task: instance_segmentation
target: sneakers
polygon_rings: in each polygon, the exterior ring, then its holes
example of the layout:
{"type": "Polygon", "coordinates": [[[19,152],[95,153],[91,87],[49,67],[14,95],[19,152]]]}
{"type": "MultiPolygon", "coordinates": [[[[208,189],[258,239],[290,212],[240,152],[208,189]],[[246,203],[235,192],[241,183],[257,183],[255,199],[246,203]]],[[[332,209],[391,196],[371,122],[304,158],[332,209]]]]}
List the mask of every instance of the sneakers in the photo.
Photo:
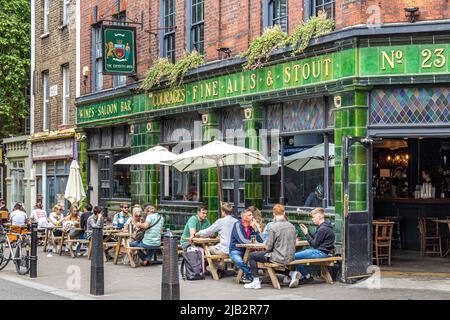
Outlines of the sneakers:
{"type": "Polygon", "coordinates": [[[289,284],[291,280],[289,276],[285,275],[282,282],[283,284],[287,285],[289,284]]]}
{"type": "Polygon", "coordinates": [[[217,269],[217,272],[219,279],[223,278],[226,272],[226,270],[222,269],[217,269]]]}
{"type": "Polygon", "coordinates": [[[243,275],[240,280],[241,283],[248,284],[254,281],[253,280],[252,278],[249,278],[244,275],[243,275]]]}
{"type": "Polygon", "coordinates": [[[261,283],[259,279],[260,278],[255,278],[252,282],[244,285],[244,288],[247,289],[261,289],[261,283]]]}
{"type": "Polygon", "coordinates": [[[291,279],[289,284],[289,288],[297,288],[299,284],[300,274],[300,272],[296,271],[291,271],[289,274],[291,279]]]}
{"type": "Polygon", "coordinates": [[[314,281],[314,279],[311,275],[309,278],[304,277],[300,280],[302,284],[305,284],[310,283],[314,281]]]}

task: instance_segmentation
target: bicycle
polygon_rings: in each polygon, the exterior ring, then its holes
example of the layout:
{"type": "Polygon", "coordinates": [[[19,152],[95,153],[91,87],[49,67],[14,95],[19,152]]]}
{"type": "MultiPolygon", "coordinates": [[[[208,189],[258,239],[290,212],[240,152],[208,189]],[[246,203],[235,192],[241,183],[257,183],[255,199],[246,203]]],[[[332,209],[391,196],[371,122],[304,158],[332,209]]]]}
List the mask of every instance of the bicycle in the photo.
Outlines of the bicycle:
{"type": "Polygon", "coordinates": [[[26,227],[18,227],[12,226],[9,228],[0,227],[0,271],[4,269],[12,259],[15,265],[17,273],[21,275],[24,275],[28,273],[30,268],[30,236],[26,227]]]}

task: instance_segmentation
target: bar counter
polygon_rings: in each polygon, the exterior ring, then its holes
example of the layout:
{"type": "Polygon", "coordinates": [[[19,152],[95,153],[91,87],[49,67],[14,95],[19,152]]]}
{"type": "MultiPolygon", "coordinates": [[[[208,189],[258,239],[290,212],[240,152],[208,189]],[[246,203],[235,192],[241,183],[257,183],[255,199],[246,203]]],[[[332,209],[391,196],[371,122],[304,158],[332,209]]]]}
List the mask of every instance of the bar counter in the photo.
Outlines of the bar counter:
{"type": "Polygon", "coordinates": [[[428,217],[445,218],[450,215],[450,198],[415,199],[413,198],[389,198],[374,198],[374,219],[377,219],[391,216],[400,217],[401,219],[401,225],[402,249],[411,250],[420,250],[420,239],[418,229],[418,217],[428,217]]]}

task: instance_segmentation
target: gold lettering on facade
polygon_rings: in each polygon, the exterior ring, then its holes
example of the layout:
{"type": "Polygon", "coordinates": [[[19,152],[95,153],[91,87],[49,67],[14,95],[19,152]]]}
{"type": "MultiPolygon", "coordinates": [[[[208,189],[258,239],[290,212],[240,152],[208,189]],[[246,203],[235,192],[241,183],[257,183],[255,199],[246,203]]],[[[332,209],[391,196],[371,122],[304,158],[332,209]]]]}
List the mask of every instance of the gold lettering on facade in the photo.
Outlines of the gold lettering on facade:
{"type": "Polygon", "coordinates": [[[205,98],[209,98],[207,97],[211,96],[212,83],[205,83],[205,98]]]}
{"type": "Polygon", "coordinates": [[[245,80],[244,75],[241,74],[240,78],[241,80],[241,92],[242,92],[246,91],[245,84],[245,80]]]}
{"type": "Polygon", "coordinates": [[[321,64],[320,62],[322,61],[313,61],[313,65],[312,69],[313,77],[316,78],[320,77],[321,71],[321,64]]]}
{"type": "Polygon", "coordinates": [[[233,84],[231,79],[228,79],[227,82],[227,89],[226,93],[228,94],[233,93],[233,84]]]}
{"type": "Polygon", "coordinates": [[[266,82],[267,86],[272,86],[274,82],[273,78],[272,71],[268,71],[267,74],[266,82]]]}
{"type": "Polygon", "coordinates": [[[194,85],[192,91],[193,89],[193,100],[197,99],[196,98],[198,87],[197,85],[194,85]]]}
{"type": "Polygon", "coordinates": [[[331,58],[327,58],[323,60],[323,62],[325,66],[325,76],[328,77],[329,75],[329,71],[331,68],[331,58]]]}
{"type": "Polygon", "coordinates": [[[218,81],[213,81],[212,84],[212,91],[213,96],[218,96],[218,90],[217,92],[218,86],[218,81]]]}
{"type": "Polygon", "coordinates": [[[382,51],[382,70],[386,70],[386,62],[388,63],[390,68],[393,69],[395,68],[395,64],[402,64],[403,62],[403,52],[399,50],[395,51],[396,50],[391,50],[389,55],[386,51],[382,51]]]}
{"type": "Polygon", "coordinates": [[[288,66],[287,65],[284,69],[284,79],[283,77],[284,83],[289,83],[291,79],[291,73],[290,75],[291,68],[288,66]]]}
{"type": "Polygon", "coordinates": [[[308,80],[311,74],[311,69],[309,64],[305,63],[303,66],[302,71],[302,75],[304,80],[308,80]]]}
{"type": "Polygon", "coordinates": [[[293,67],[295,71],[294,76],[294,81],[297,82],[298,82],[298,70],[300,67],[300,65],[296,65],[298,64],[294,65],[293,67]]]}
{"type": "Polygon", "coordinates": [[[250,89],[255,89],[256,87],[256,80],[257,76],[256,73],[252,73],[250,77],[251,82],[250,87],[250,89]]]}

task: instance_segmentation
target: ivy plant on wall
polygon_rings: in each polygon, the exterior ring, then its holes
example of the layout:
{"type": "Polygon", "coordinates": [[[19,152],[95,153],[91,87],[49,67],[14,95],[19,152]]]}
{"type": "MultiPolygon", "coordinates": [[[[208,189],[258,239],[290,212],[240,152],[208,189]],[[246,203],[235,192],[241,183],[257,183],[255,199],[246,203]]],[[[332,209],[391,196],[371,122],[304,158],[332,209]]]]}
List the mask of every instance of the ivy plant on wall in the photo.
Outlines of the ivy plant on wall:
{"type": "Polygon", "coordinates": [[[308,22],[298,25],[290,36],[281,30],[281,27],[277,25],[266,29],[261,36],[254,39],[250,44],[248,50],[243,53],[242,56],[247,58],[247,61],[244,65],[244,69],[249,70],[261,67],[269,58],[271,53],[276,49],[290,45],[293,48],[292,55],[296,55],[302,53],[306,48],[313,37],[317,37],[330,32],[334,30],[335,26],[335,21],[332,19],[328,19],[326,12],[321,11],[317,17],[312,17],[308,22]]]}
{"type": "Polygon", "coordinates": [[[156,63],[148,70],[145,78],[141,88],[145,90],[150,90],[154,87],[160,85],[161,80],[163,77],[167,77],[169,81],[169,85],[172,87],[182,84],[184,77],[188,71],[188,70],[196,67],[204,63],[204,57],[194,50],[191,53],[187,52],[174,64],[169,62],[167,58],[162,58],[158,59],[156,63]]]}

